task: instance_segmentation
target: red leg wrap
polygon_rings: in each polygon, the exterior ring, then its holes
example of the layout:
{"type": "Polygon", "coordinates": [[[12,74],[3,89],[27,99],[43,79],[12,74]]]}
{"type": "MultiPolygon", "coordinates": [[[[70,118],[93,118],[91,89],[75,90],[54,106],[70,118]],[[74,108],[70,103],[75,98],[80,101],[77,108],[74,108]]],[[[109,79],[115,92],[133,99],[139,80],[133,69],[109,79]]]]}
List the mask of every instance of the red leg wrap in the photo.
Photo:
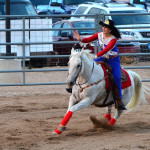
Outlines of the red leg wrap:
{"type": "Polygon", "coordinates": [[[60,128],[58,127],[64,126],[64,128],[72,116],[73,112],[69,111],[65,116],[62,121],[61,123],[54,132],[54,133],[59,134],[61,134],[63,130],[60,128]],[[61,130],[62,130],[62,131],[61,132],[61,130]]]}
{"type": "Polygon", "coordinates": [[[107,114],[107,112],[104,117],[109,120],[111,120],[111,114],[107,114]]]}
{"type": "Polygon", "coordinates": [[[66,125],[72,116],[73,112],[69,111],[65,116],[62,121],[61,124],[61,125],[66,126],[66,125]]]}
{"type": "Polygon", "coordinates": [[[112,118],[111,119],[108,124],[112,126],[115,124],[116,120],[117,119],[112,118]]]}

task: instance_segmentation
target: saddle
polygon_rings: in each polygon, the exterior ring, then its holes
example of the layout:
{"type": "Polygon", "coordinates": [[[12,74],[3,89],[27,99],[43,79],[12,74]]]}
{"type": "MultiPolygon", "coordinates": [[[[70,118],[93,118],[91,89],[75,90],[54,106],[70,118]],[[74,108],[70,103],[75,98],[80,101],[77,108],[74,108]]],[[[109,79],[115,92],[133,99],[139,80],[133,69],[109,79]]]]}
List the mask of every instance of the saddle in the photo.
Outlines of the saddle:
{"type": "MultiPolygon", "coordinates": [[[[112,79],[112,70],[111,66],[104,62],[99,63],[104,66],[106,70],[107,74],[108,72],[108,78],[110,75],[111,78],[109,79],[112,79]]],[[[128,79],[128,77],[125,71],[121,68],[121,83],[126,82],[128,79]]]]}
{"type": "MultiPolygon", "coordinates": [[[[105,99],[103,103],[103,105],[104,107],[109,105],[111,104],[106,104],[106,102],[108,98],[110,91],[112,90],[113,97],[117,103],[118,102],[121,101],[121,100],[117,86],[114,81],[112,73],[112,69],[110,65],[109,65],[105,62],[101,62],[98,64],[101,64],[102,68],[103,68],[106,82],[106,90],[107,94],[105,99]]],[[[121,67],[121,82],[122,84],[127,82],[129,79],[129,77],[125,71],[125,69],[124,71],[121,67]]]]}

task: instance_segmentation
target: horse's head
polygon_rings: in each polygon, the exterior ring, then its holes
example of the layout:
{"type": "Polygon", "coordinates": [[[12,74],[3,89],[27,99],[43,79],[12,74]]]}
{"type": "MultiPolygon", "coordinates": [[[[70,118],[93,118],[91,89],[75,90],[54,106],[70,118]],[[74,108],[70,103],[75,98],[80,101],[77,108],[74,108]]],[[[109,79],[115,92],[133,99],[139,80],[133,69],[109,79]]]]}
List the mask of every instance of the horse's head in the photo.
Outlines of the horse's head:
{"type": "Polygon", "coordinates": [[[77,44],[72,48],[70,58],[68,64],[69,68],[68,69],[68,74],[67,83],[71,86],[73,86],[75,84],[76,80],[81,73],[82,75],[84,68],[84,63],[83,59],[84,59],[83,55],[85,54],[88,55],[88,52],[85,50],[83,50],[83,46],[82,48],[80,44],[77,44]]]}
{"type": "Polygon", "coordinates": [[[83,49],[79,43],[77,44],[75,44],[71,51],[70,60],[69,58],[68,67],[69,67],[68,70],[68,74],[67,83],[71,86],[73,86],[75,84],[76,80],[80,73],[82,68],[82,62],[81,58],[83,49]]]}

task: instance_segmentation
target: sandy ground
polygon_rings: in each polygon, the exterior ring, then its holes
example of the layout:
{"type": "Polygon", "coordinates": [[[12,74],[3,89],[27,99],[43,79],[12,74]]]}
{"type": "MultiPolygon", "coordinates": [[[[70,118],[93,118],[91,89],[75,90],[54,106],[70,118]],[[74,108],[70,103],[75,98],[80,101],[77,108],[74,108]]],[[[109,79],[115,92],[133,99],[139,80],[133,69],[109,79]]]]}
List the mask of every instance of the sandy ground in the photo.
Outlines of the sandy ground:
{"type": "MultiPolygon", "coordinates": [[[[117,121],[117,122],[113,128],[108,127],[106,120],[103,119],[106,112],[106,108],[99,108],[92,106],[74,113],[73,116],[67,126],[66,131],[62,134],[58,136],[52,136],[52,132],[54,131],[61,121],[67,109],[68,101],[70,94],[65,91],[66,85],[46,85],[44,86],[26,86],[1,87],[0,94],[0,150],[150,150],[150,96],[146,96],[149,104],[145,105],[141,105],[137,111],[128,113],[124,113],[117,121]],[[101,125],[99,127],[95,128],[90,119],[92,115],[99,120],[101,125]]],[[[66,81],[67,72],[51,72],[27,73],[27,80],[29,83],[36,82],[62,82],[66,81]]],[[[144,79],[149,79],[150,70],[137,70],[132,70],[136,72],[144,79]]],[[[150,83],[142,83],[150,88],[150,83]]],[[[113,109],[113,116],[116,109],[113,109]]],[[[144,64],[134,64],[143,66],[144,64]]]]}

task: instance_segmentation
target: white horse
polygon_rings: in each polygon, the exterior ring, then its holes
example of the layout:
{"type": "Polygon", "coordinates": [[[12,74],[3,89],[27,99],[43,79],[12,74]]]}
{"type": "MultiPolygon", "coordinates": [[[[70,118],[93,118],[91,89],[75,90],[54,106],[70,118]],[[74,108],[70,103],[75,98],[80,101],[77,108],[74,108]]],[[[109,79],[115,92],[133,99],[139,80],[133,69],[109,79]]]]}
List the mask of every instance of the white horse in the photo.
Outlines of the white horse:
{"type": "MultiPolygon", "coordinates": [[[[103,103],[106,97],[106,87],[105,89],[106,83],[104,73],[103,69],[102,69],[101,65],[97,65],[93,60],[93,55],[89,53],[89,50],[74,50],[74,47],[71,52],[71,54],[70,59],[68,64],[69,66],[68,71],[67,83],[73,86],[72,93],[69,100],[69,104],[67,112],[62,121],[55,131],[54,130],[53,134],[60,134],[64,131],[66,127],[65,127],[68,122],[72,116],[73,113],[79,110],[87,107],[93,104],[94,105],[99,106],[103,105],[103,103]]],[[[146,87],[142,84],[140,76],[136,73],[132,71],[127,71],[130,77],[131,81],[131,85],[127,88],[122,90],[122,101],[126,107],[128,112],[129,111],[130,111],[137,108],[141,102],[147,102],[144,95],[145,91],[148,95],[150,93],[143,87],[146,87]]],[[[109,125],[113,126],[115,123],[117,119],[121,114],[124,110],[117,110],[116,108],[116,112],[114,118],[111,117],[111,113],[112,105],[108,105],[108,111],[105,116],[105,118],[109,120],[109,125]]],[[[111,91],[106,102],[106,104],[110,104],[113,100],[112,92],[111,91]]]]}

